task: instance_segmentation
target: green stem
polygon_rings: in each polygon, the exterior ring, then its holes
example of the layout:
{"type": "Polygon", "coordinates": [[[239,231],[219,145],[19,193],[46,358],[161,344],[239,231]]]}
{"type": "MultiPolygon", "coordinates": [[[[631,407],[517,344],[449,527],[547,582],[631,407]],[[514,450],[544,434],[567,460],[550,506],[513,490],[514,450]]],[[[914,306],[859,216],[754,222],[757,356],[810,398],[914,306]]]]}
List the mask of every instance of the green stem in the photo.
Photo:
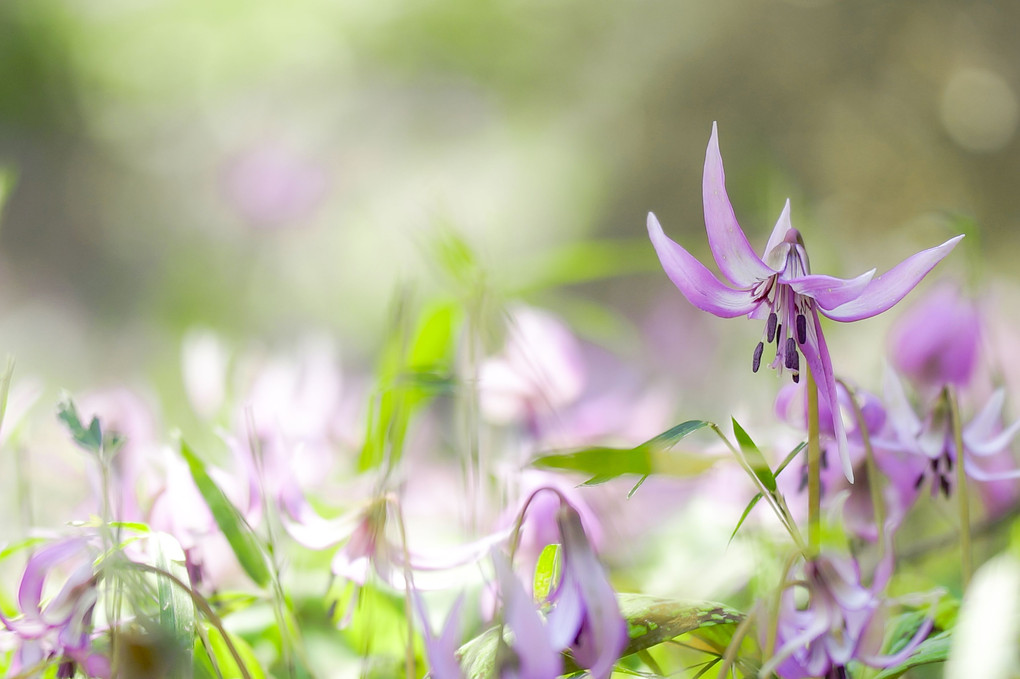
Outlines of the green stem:
{"type": "Polygon", "coordinates": [[[964,447],[962,437],[962,430],[958,400],[954,391],[947,386],[944,393],[950,408],[952,429],[956,454],[955,466],[956,470],[956,490],[960,520],[961,575],[963,588],[966,589],[971,577],[973,568],[971,540],[971,532],[967,483],[964,461],[964,447]]]}
{"type": "MultiPolygon", "coordinates": [[[[811,556],[818,554],[820,543],[820,497],[821,493],[820,472],[821,452],[819,430],[819,408],[817,387],[810,367],[805,365],[803,372],[806,377],[806,383],[808,414],[808,541],[811,556]]],[[[833,404],[832,408],[839,407],[833,404]]]]}
{"type": "Polygon", "coordinates": [[[858,428],[865,448],[867,475],[877,533],[878,553],[880,561],[885,551],[885,517],[883,487],[882,478],[877,466],[872,445],[861,407],[853,390],[844,381],[838,380],[851,396],[851,400],[858,428]]]}

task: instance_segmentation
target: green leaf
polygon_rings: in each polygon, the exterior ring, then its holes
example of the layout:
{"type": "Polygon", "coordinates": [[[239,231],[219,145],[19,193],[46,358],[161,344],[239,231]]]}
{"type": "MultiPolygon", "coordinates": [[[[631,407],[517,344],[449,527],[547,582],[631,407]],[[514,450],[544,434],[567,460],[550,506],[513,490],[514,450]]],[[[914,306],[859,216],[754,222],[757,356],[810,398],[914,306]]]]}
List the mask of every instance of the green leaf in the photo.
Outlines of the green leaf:
{"type": "Polygon", "coordinates": [[[0,217],[2,217],[2,213],[7,200],[13,191],[17,178],[17,173],[12,167],[0,167],[0,217]]]}
{"type": "Polygon", "coordinates": [[[749,514],[760,500],[764,497],[761,493],[757,493],[751,500],[745,508],[738,522],[733,530],[727,543],[733,542],[732,541],[749,514]]]}
{"type": "MultiPolygon", "coordinates": [[[[14,360],[12,356],[8,356],[7,365],[0,379],[0,427],[2,427],[3,420],[5,415],[12,378],[15,365],[14,360]]],[[[2,196],[0,196],[0,205],[2,205],[2,196]]]]}
{"type": "MultiPolygon", "coordinates": [[[[629,642],[622,655],[634,654],[684,634],[705,629],[738,624],[743,618],[742,614],[721,604],[710,602],[694,602],[673,600],[637,594],[617,594],[621,612],[628,626],[629,642]]],[[[467,679],[495,679],[497,659],[499,648],[499,626],[489,629],[460,648],[457,653],[467,679]]],[[[574,668],[568,658],[564,669],[568,673],[574,668]]],[[[505,631],[508,644],[511,629],[505,631]]]]}
{"type": "Polygon", "coordinates": [[[912,668],[927,664],[943,662],[947,660],[951,644],[951,635],[948,630],[937,635],[930,637],[921,643],[913,654],[904,662],[896,666],[884,670],[876,675],[873,679],[894,679],[901,676],[912,668]]]}
{"type": "Polygon", "coordinates": [[[546,546],[541,553],[536,565],[533,582],[533,591],[536,602],[541,602],[545,600],[558,582],[561,564],[560,553],[560,545],[554,543],[546,546]]]}
{"type": "MultiPolygon", "coordinates": [[[[167,578],[157,576],[157,598],[159,606],[159,620],[161,628],[169,635],[175,647],[173,657],[178,673],[174,676],[182,679],[189,679],[193,671],[192,655],[194,644],[196,617],[194,603],[187,592],[167,578]]],[[[151,538],[156,546],[155,567],[174,576],[183,582],[189,582],[183,550],[176,539],[166,533],[154,533],[151,538]]]]}
{"type": "MultiPolygon", "coordinates": [[[[205,634],[208,641],[208,646],[205,650],[214,660],[216,666],[224,679],[236,679],[243,676],[241,671],[229,650],[228,646],[220,632],[213,625],[205,625],[205,634]]],[[[266,676],[262,669],[262,665],[249,645],[240,637],[228,631],[230,641],[238,653],[248,674],[253,679],[265,679],[266,676]]],[[[204,657],[205,661],[204,665],[208,663],[208,657],[204,657]]],[[[197,657],[203,657],[204,653],[197,657]]],[[[207,672],[212,668],[207,668],[207,672]]]]}
{"type": "Polygon", "coordinates": [[[427,307],[414,321],[414,331],[410,329],[412,324],[406,299],[401,299],[396,309],[387,342],[383,348],[377,373],[377,384],[370,407],[365,440],[358,461],[359,472],[375,468],[387,460],[393,464],[402,456],[404,439],[412,416],[438,394],[451,392],[453,383],[450,374],[456,324],[459,316],[459,309],[452,303],[437,304],[427,307]]]}
{"type": "Polygon", "coordinates": [[[541,456],[532,463],[535,467],[581,472],[592,476],[585,485],[593,485],[605,482],[624,474],[637,474],[643,476],[658,474],[686,477],[697,475],[710,468],[718,461],[717,457],[691,452],[673,453],[669,450],[678,442],[695,431],[710,426],[708,422],[693,420],[680,424],[633,448],[619,448],[598,446],[567,453],[552,454],[541,456]]]}
{"type": "Polygon", "coordinates": [[[734,433],[743,454],[748,465],[765,488],[770,492],[774,493],[777,487],[775,478],[764,456],[748,435],[735,419],[732,419],[734,433]]]}
{"type": "Polygon", "coordinates": [[[197,488],[208,506],[219,528],[226,538],[241,566],[253,581],[261,587],[265,587],[269,584],[271,577],[264,553],[253,530],[222,490],[209,475],[202,460],[195,455],[185,441],[181,440],[180,451],[188,466],[197,488]]]}
{"type": "Polygon", "coordinates": [[[58,417],[65,425],[73,438],[78,445],[87,451],[98,454],[102,451],[102,432],[98,418],[94,417],[87,428],[82,424],[74,402],[68,395],[64,395],[58,404],[58,417]]]}
{"type": "Polygon", "coordinates": [[[701,628],[740,623],[744,615],[719,603],[682,601],[655,597],[639,594],[623,594],[618,595],[621,612],[628,624],[629,642],[622,655],[628,655],[701,628]]]}

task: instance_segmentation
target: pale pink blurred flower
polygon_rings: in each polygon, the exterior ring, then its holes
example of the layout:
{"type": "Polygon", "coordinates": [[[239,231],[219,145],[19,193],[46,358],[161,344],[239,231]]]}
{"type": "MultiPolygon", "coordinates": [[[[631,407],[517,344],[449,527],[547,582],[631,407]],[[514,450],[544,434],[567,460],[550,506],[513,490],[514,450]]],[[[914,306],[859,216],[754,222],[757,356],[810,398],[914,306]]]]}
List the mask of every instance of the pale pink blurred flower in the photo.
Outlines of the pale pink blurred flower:
{"type": "Polygon", "coordinates": [[[890,331],[890,359],[894,368],[921,389],[930,393],[938,390],[947,384],[966,386],[971,381],[977,361],[981,337],[980,316],[976,305],[961,295],[957,287],[949,283],[943,283],[930,291],[917,303],[908,308],[896,321],[890,331]]]}
{"type": "Polygon", "coordinates": [[[243,151],[233,158],[225,168],[223,186],[226,198],[235,209],[254,226],[264,228],[275,228],[292,225],[309,217],[322,200],[326,190],[326,174],[322,166],[314,163],[281,144],[264,143],[243,151]]]}
{"type": "Polygon", "coordinates": [[[497,424],[524,423],[533,428],[546,416],[575,401],[581,394],[585,384],[585,373],[582,361],[580,344],[564,323],[550,313],[527,307],[518,307],[510,312],[506,344],[501,353],[486,360],[481,367],[479,377],[480,401],[483,415],[490,421],[497,424]]]}

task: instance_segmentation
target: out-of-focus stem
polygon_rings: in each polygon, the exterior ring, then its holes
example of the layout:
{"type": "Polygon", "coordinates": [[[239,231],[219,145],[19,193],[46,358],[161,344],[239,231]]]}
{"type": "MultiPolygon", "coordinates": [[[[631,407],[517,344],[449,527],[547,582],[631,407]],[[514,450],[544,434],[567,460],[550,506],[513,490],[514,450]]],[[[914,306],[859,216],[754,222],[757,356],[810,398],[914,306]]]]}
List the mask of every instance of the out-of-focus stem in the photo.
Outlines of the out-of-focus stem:
{"type": "Polygon", "coordinates": [[[808,544],[811,557],[818,554],[820,543],[820,496],[821,492],[820,473],[820,465],[821,453],[819,431],[819,411],[817,387],[810,367],[805,366],[808,414],[808,441],[807,445],[808,457],[808,544]]]}
{"type": "Polygon", "coordinates": [[[853,390],[841,379],[840,382],[850,395],[858,430],[861,435],[866,454],[866,464],[869,487],[877,533],[878,552],[880,560],[885,550],[885,519],[883,485],[881,476],[876,464],[872,445],[861,407],[853,390]]]}
{"type": "Polygon", "coordinates": [[[950,408],[952,429],[956,454],[956,490],[960,523],[961,575],[962,583],[964,590],[969,583],[973,569],[969,509],[969,498],[967,490],[967,482],[964,461],[964,451],[960,413],[958,401],[954,390],[947,386],[944,393],[950,408]]]}

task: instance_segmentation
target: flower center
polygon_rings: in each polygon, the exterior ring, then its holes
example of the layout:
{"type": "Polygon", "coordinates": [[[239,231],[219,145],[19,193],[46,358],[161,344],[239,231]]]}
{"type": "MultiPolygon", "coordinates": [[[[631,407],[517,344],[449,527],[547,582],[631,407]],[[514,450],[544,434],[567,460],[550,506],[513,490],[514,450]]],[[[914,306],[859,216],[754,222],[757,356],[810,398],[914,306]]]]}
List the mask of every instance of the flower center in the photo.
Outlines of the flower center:
{"type": "Polygon", "coordinates": [[[799,233],[794,229],[790,229],[783,241],[774,247],[767,258],[783,264],[781,271],[759,282],[751,292],[757,301],[768,305],[769,311],[762,339],[755,348],[752,360],[752,372],[759,370],[766,345],[775,344],[775,356],[769,366],[782,374],[784,369],[789,370],[795,383],[799,382],[801,346],[808,341],[809,334],[807,314],[811,311],[813,300],[794,291],[793,287],[781,281],[806,275],[809,271],[808,260],[799,233]]]}

